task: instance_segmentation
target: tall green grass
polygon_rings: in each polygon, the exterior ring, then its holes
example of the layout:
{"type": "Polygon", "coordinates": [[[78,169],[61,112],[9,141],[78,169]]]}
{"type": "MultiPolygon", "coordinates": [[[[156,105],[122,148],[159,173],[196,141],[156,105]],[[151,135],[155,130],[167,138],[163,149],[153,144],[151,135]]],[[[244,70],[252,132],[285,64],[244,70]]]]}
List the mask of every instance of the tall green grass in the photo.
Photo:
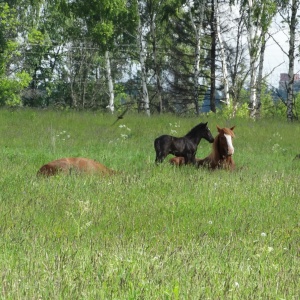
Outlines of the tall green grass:
{"type": "MultiPolygon", "coordinates": [[[[1,299],[299,299],[300,240],[299,199],[300,161],[292,160],[300,151],[300,123],[291,124],[277,119],[253,121],[239,119],[229,120],[213,117],[177,118],[173,116],[157,116],[151,117],[128,115],[113,126],[116,116],[94,113],[54,112],[26,110],[22,111],[1,110],[0,115],[0,146],[1,156],[0,179],[0,243],[1,299]],[[183,135],[200,121],[207,121],[212,132],[216,135],[216,125],[225,126],[236,125],[235,151],[234,158],[238,169],[234,172],[218,171],[212,172],[192,167],[175,168],[166,161],[161,165],[155,166],[154,138],[162,134],[183,135]],[[122,173],[105,179],[95,176],[58,176],[47,179],[36,178],[36,173],[40,166],[48,161],[67,156],[80,156],[92,158],[122,173]]],[[[212,146],[205,141],[201,141],[197,156],[202,157],[208,155],[212,146]]]]}

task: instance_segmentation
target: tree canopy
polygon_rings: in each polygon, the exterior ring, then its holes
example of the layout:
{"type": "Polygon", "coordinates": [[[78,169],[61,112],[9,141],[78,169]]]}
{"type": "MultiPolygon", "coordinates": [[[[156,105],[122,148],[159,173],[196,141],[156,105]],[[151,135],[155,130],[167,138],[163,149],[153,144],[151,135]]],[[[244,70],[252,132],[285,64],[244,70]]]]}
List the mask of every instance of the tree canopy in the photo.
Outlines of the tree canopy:
{"type": "Polygon", "coordinates": [[[266,104],[270,107],[269,96],[272,100],[272,106],[281,105],[286,106],[288,119],[297,118],[297,108],[294,104],[297,98],[298,77],[295,77],[293,63],[299,52],[299,46],[296,38],[298,29],[297,13],[300,0],[283,1],[269,0],[254,1],[250,0],[199,0],[195,1],[175,0],[114,0],[90,1],[76,0],[72,1],[60,0],[8,0],[0,3],[0,105],[40,107],[55,107],[81,109],[99,109],[116,108],[122,110],[126,106],[148,114],[168,112],[179,113],[199,113],[223,109],[230,110],[232,116],[247,105],[250,115],[255,118],[265,114],[266,104]],[[289,82],[283,82],[277,87],[269,86],[268,75],[264,70],[264,51],[267,40],[273,37],[271,28],[277,15],[289,26],[289,50],[287,54],[291,65],[287,71],[289,82]]]}

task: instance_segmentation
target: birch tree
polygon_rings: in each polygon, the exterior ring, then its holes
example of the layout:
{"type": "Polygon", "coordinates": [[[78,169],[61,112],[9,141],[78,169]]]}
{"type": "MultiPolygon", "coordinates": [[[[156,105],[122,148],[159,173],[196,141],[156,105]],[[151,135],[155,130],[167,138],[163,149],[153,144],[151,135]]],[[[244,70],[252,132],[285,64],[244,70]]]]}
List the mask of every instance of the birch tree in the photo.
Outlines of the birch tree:
{"type": "Polygon", "coordinates": [[[108,87],[109,99],[109,103],[107,107],[110,111],[112,113],[114,113],[114,86],[111,71],[110,54],[108,50],[106,50],[105,53],[106,72],[107,76],[108,87]]]}
{"type": "Polygon", "coordinates": [[[130,10],[135,7],[131,5],[131,1],[121,0],[107,0],[95,1],[73,0],[69,5],[75,16],[82,19],[85,23],[82,30],[86,29],[86,35],[91,38],[94,43],[99,47],[99,52],[104,56],[107,81],[107,86],[109,99],[107,107],[110,112],[114,113],[114,83],[111,68],[111,53],[118,50],[118,46],[122,40],[125,31],[131,32],[135,27],[135,19],[130,10]]]}
{"type": "Polygon", "coordinates": [[[260,37],[259,35],[260,43],[258,68],[257,83],[257,100],[255,112],[255,117],[260,117],[261,98],[261,94],[263,82],[263,77],[264,61],[265,49],[267,40],[267,34],[269,30],[272,21],[276,13],[276,4],[271,0],[264,0],[261,4],[257,10],[260,13],[256,14],[256,21],[260,28],[260,37]]]}
{"type": "Polygon", "coordinates": [[[279,11],[284,23],[288,25],[289,30],[289,34],[288,39],[289,43],[288,58],[289,62],[288,75],[289,78],[287,90],[287,100],[286,104],[287,108],[287,121],[293,121],[295,117],[293,110],[294,106],[293,102],[294,82],[294,67],[295,61],[297,40],[296,39],[296,32],[297,26],[299,22],[297,15],[299,8],[300,4],[299,0],[284,0],[277,3],[280,7],[279,11]]]}
{"type": "MultiPolygon", "coordinates": [[[[138,0],[138,11],[139,17],[138,40],[139,46],[142,83],[142,91],[143,89],[142,97],[145,104],[145,108],[149,107],[149,95],[146,91],[146,75],[153,75],[155,83],[155,93],[153,98],[157,98],[159,112],[162,112],[163,107],[162,96],[161,62],[160,57],[158,52],[158,48],[160,44],[160,33],[162,32],[163,28],[162,16],[164,12],[164,7],[168,1],[156,0],[138,0]],[[146,62],[145,51],[147,51],[148,62],[147,67],[149,71],[148,74],[145,73],[146,68],[142,65],[146,62]]],[[[151,112],[147,112],[148,116],[151,112]]]]}
{"type": "Polygon", "coordinates": [[[210,33],[211,38],[210,43],[211,41],[210,56],[210,104],[210,108],[212,112],[216,112],[215,94],[216,86],[216,41],[217,33],[216,26],[215,5],[215,0],[211,0],[210,24],[211,30],[211,35],[210,33]]]}
{"type": "Polygon", "coordinates": [[[147,115],[150,116],[149,97],[147,85],[146,61],[145,54],[146,56],[145,44],[143,30],[143,28],[141,20],[142,15],[140,6],[138,9],[138,36],[137,41],[138,39],[139,56],[139,60],[141,72],[142,95],[142,105],[147,115]]]}
{"type": "Polygon", "coordinates": [[[248,47],[250,62],[249,68],[250,78],[250,99],[249,101],[250,117],[255,118],[258,107],[257,106],[257,70],[259,54],[260,43],[261,41],[260,36],[259,27],[255,24],[253,16],[254,16],[255,5],[252,0],[248,0],[246,8],[248,11],[246,22],[247,34],[248,47]]]}
{"type": "Polygon", "coordinates": [[[223,85],[224,97],[225,100],[223,100],[226,105],[230,105],[229,88],[228,76],[227,63],[226,53],[225,52],[223,39],[221,31],[221,22],[220,18],[219,1],[217,0],[216,3],[216,10],[215,8],[216,16],[216,32],[218,40],[220,50],[220,54],[222,67],[222,79],[221,81],[223,85]]]}
{"type": "Polygon", "coordinates": [[[261,66],[261,72],[263,68],[263,53],[260,52],[264,49],[263,45],[266,33],[270,25],[270,23],[275,13],[274,9],[274,1],[268,0],[252,1],[254,0],[248,0],[241,3],[241,9],[245,11],[246,13],[245,25],[247,30],[247,37],[249,57],[250,62],[249,66],[250,86],[250,98],[249,103],[250,117],[255,118],[259,115],[260,105],[259,99],[257,95],[257,91],[258,85],[262,83],[259,82],[257,77],[259,61],[261,66]]]}
{"type": "MultiPolygon", "coordinates": [[[[148,9],[150,17],[150,32],[152,48],[152,56],[154,73],[156,84],[156,92],[159,105],[159,112],[161,113],[163,109],[162,94],[162,88],[161,69],[159,61],[158,48],[158,41],[159,43],[157,36],[158,27],[157,25],[159,16],[161,15],[161,11],[163,11],[163,0],[151,0],[146,2],[148,2],[148,9]]],[[[159,23],[160,27],[163,27],[162,22],[159,23]]]]}
{"type": "Polygon", "coordinates": [[[244,33],[245,29],[244,22],[244,16],[245,12],[241,11],[240,16],[236,16],[233,21],[234,37],[232,45],[228,44],[225,50],[227,54],[229,78],[230,78],[231,84],[229,92],[232,98],[233,110],[233,115],[235,115],[237,108],[241,101],[241,92],[245,85],[245,82],[248,76],[247,57],[247,51],[246,46],[243,40],[244,33]]]}
{"type": "Polygon", "coordinates": [[[298,23],[297,12],[299,8],[299,5],[300,1],[298,0],[292,0],[291,7],[289,23],[289,69],[288,73],[289,77],[288,89],[287,110],[287,117],[288,121],[293,121],[294,117],[293,108],[293,99],[294,71],[295,51],[296,27],[298,23]]]}
{"type": "Polygon", "coordinates": [[[206,4],[206,0],[201,0],[193,1],[187,0],[187,6],[190,20],[194,34],[195,41],[194,58],[194,72],[193,76],[194,88],[194,102],[196,114],[199,114],[199,85],[200,65],[201,43],[201,34],[204,15],[205,6],[206,4]]]}

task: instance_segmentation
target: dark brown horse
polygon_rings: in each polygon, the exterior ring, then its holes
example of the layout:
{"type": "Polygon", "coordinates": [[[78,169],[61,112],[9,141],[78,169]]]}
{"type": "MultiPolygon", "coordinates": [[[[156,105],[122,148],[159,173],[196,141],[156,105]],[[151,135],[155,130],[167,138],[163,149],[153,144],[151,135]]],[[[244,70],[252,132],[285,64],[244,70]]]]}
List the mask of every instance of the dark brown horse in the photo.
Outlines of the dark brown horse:
{"type": "Polygon", "coordinates": [[[116,173],[116,171],[110,169],[100,163],[88,158],[60,158],[62,159],[55,160],[46,164],[41,167],[37,173],[37,175],[50,176],[57,175],[55,174],[62,173],[66,174],[79,173],[95,174],[106,175],[112,175],[116,173]]]}
{"type": "MultiPolygon", "coordinates": [[[[195,158],[197,166],[204,166],[210,169],[214,169],[219,168],[232,170],[235,168],[235,164],[232,158],[234,152],[234,148],[232,143],[232,139],[234,136],[234,127],[228,128],[221,128],[217,126],[218,131],[218,135],[215,137],[213,145],[211,154],[205,158],[201,159],[195,158]]],[[[185,157],[173,157],[170,161],[171,164],[179,166],[185,164],[185,157]]]]}
{"type": "Polygon", "coordinates": [[[169,153],[180,157],[184,157],[185,164],[191,163],[195,164],[195,157],[197,149],[199,143],[202,138],[206,139],[208,142],[213,143],[214,139],[208,127],[207,123],[201,123],[196,126],[189,131],[185,136],[181,137],[176,137],[168,135],[163,135],[155,139],[154,143],[154,147],[156,152],[156,156],[155,163],[161,163],[169,153]]]}

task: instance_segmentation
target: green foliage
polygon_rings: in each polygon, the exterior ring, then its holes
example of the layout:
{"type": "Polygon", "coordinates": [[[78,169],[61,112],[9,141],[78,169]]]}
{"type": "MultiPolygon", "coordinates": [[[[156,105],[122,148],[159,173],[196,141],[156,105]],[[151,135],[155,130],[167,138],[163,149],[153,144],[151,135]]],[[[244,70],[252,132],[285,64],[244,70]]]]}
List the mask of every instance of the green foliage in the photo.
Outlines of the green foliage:
{"type": "Polygon", "coordinates": [[[298,119],[300,115],[300,93],[296,93],[294,103],[294,114],[295,114],[298,119]]]}
{"type": "Polygon", "coordinates": [[[240,104],[234,105],[231,100],[230,105],[222,105],[222,108],[217,110],[217,114],[227,119],[231,119],[236,117],[243,118],[247,119],[249,117],[249,113],[248,104],[244,103],[245,104],[240,104]]]}
{"type": "Polygon", "coordinates": [[[101,3],[96,1],[87,2],[82,0],[77,0],[70,3],[70,8],[75,18],[81,18],[86,25],[85,31],[87,29],[86,35],[92,38],[93,42],[97,44],[100,47],[101,51],[110,50],[114,49],[116,40],[120,38],[124,34],[124,30],[128,30],[129,34],[135,28],[131,22],[135,20],[133,10],[135,6],[129,4],[126,9],[126,5],[127,1],[121,0],[102,0],[101,3]],[[128,19],[128,15],[131,15],[130,19],[128,19]]]}
{"type": "Polygon", "coordinates": [[[21,96],[20,96],[23,89],[28,85],[31,80],[31,76],[25,72],[20,72],[22,73],[17,73],[15,78],[0,77],[0,106],[6,105],[9,106],[17,106],[21,104],[21,96]]]}
{"type": "Polygon", "coordinates": [[[28,34],[28,42],[35,45],[41,45],[45,44],[48,38],[48,37],[39,30],[35,28],[32,28],[28,34]]]}
{"type": "Polygon", "coordinates": [[[9,7],[8,3],[2,2],[0,5],[0,76],[5,75],[6,68],[10,61],[12,55],[12,51],[15,50],[15,43],[12,41],[16,34],[16,25],[17,27],[16,11],[9,7]]]}
{"type": "MultiPolygon", "coordinates": [[[[53,112],[52,111],[20,110],[0,110],[0,149],[1,153],[0,182],[0,219],[1,237],[0,241],[1,299],[229,299],[297,299],[299,294],[299,192],[300,161],[292,161],[300,147],[298,123],[289,123],[275,118],[270,122],[263,120],[252,122],[238,118],[229,121],[220,116],[201,117],[201,121],[207,121],[212,132],[216,135],[216,126],[236,126],[234,144],[235,148],[234,159],[238,169],[233,172],[218,171],[212,172],[192,167],[175,168],[166,162],[158,166],[154,164],[153,139],[159,135],[170,132],[170,124],[176,124],[177,137],[182,135],[199,122],[199,117],[177,118],[173,116],[151,117],[127,115],[114,126],[115,116],[96,113],[53,112]],[[58,176],[48,179],[35,177],[40,165],[54,159],[69,156],[81,156],[93,158],[122,173],[113,177],[103,178],[92,176],[58,176]],[[121,137],[127,132],[127,138],[121,137]]],[[[210,153],[212,145],[202,140],[196,156],[203,157],[210,153]]]]}
{"type": "Polygon", "coordinates": [[[108,22],[97,23],[92,30],[92,35],[94,40],[98,42],[99,44],[106,45],[113,35],[114,31],[113,23],[110,21],[108,22]]]}
{"type": "Polygon", "coordinates": [[[286,114],[286,105],[280,100],[274,101],[270,90],[268,93],[264,87],[261,94],[261,116],[264,117],[284,117],[286,114]]]}
{"type": "Polygon", "coordinates": [[[122,84],[117,84],[114,86],[115,96],[115,104],[119,106],[120,105],[126,104],[126,103],[130,98],[128,94],[124,91],[124,85],[122,84]]]}

